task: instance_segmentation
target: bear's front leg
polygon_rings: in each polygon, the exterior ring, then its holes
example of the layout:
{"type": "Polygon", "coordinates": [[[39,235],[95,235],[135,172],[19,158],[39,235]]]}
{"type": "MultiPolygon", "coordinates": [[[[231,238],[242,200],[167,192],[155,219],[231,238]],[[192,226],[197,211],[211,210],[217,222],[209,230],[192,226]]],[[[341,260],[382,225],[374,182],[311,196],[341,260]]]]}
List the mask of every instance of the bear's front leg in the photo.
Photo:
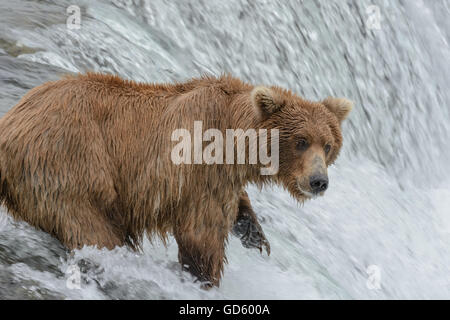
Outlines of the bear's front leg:
{"type": "Polygon", "coordinates": [[[223,270],[225,259],[225,244],[228,231],[225,224],[212,225],[202,224],[201,225],[178,228],[174,233],[178,246],[178,259],[184,270],[188,271],[197,278],[201,282],[204,289],[208,289],[214,286],[219,286],[220,281],[223,270]]]}
{"type": "Polygon", "coordinates": [[[268,255],[270,255],[270,244],[266,238],[261,226],[258,221],[255,213],[251,205],[250,200],[247,193],[243,191],[240,198],[239,203],[239,207],[238,212],[234,226],[232,232],[235,236],[239,237],[243,246],[247,248],[258,248],[261,253],[264,246],[268,255]]]}

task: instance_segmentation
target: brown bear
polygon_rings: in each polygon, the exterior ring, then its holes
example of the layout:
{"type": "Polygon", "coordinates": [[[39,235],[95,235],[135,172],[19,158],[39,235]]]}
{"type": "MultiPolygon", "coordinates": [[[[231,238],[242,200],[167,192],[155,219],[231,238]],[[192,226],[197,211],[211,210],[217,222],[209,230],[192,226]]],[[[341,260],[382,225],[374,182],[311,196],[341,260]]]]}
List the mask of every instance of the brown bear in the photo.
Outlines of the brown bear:
{"type": "MultiPolygon", "coordinates": [[[[267,183],[282,184],[299,202],[323,193],[328,187],[327,167],[334,162],[342,145],[341,124],[353,106],[347,99],[329,98],[320,102],[307,101],[289,91],[276,87],[253,86],[230,76],[213,77],[207,76],[176,84],[147,84],[130,81],[111,75],[89,73],[84,75],[68,76],[58,81],[46,83],[29,91],[0,121],[0,201],[11,215],[53,235],[69,249],[90,245],[109,248],[126,245],[136,250],[140,248],[143,235],[159,236],[164,240],[172,233],[178,243],[180,263],[207,285],[218,285],[223,271],[227,238],[231,230],[242,238],[245,246],[270,249],[257,220],[244,187],[250,183],[261,186],[267,183]],[[192,133],[196,121],[202,121],[204,128],[213,128],[223,133],[229,129],[269,131],[260,147],[266,147],[269,155],[277,154],[279,165],[272,174],[260,174],[265,165],[260,161],[250,163],[249,159],[256,151],[251,149],[249,139],[243,138],[248,151],[243,163],[173,163],[173,132],[182,128],[192,133]]],[[[201,141],[200,149],[207,145],[206,141],[201,141]]],[[[240,155],[232,153],[231,161],[240,155]]],[[[182,157],[191,151],[184,149],[182,157]]]]}

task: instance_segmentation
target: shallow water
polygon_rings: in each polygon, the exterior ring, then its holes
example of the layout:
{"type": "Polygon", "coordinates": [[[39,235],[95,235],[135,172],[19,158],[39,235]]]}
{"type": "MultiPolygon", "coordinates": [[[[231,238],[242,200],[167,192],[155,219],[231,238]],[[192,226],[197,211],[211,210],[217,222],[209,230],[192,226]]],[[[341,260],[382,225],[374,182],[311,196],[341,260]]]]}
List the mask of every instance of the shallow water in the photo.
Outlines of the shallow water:
{"type": "Polygon", "coordinates": [[[330,168],[330,188],[325,197],[299,205],[284,191],[278,188],[257,189],[251,186],[249,193],[272,247],[271,257],[244,249],[236,238],[229,238],[228,262],[221,287],[205,293],[189,275],[179,270],[176,243],[172,238],[166,249],[159,241],[145,242],[143,252],[138,254],[121,247],[111,251],[84,248],[70,257],[57,241],[21,222],[14,222],[0,212],[0,298],[113,299],[233,298],[237,299],[322,298],[398,299],[403,298],[450,298],[450,152],[448,145],[450,134],[450,64],[450,4],[449,0],[417,1],[247,1],[197,1],[195,5],[187,1],[76,1],[81,10],[81,29],[68,30],[66,9],[75,1],[0,1],[0,116],[12,107],[28,89],[66,73],[91,70],[115,73],[127,78],[148,82],[182,80],[204,73],[230,73],[252,83],[278,84],[314,101],[332,95],[350,97],[357,105],[343,129],[345,144],[337,164],[330,168]],[[377,5],[381,13],[380,29],[369,29],[367,7],[377,5]],[[80,290],[68,284],[73,264],[82,266],[80,290]]]}

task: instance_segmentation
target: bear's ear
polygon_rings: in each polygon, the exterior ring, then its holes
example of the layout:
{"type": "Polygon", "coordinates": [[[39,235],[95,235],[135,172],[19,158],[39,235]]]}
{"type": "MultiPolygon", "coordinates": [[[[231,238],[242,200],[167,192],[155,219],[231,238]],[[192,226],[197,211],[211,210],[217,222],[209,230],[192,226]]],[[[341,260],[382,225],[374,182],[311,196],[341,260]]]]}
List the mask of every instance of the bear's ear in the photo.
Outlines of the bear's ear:
{"type": "Polygon", "coordinates": [[[258,86],[253,89],[251,93],[251,102],[255,108],[256,112],[261,119],[265,119],[269,117],[273,114],[278,111],[284,106],[284,102],[282,98],[279,94],[275,92],[271,89],[263,86],[258,86]]]}
{"type": "Polygon", "coordinates": [[[348,115],[353,108],[353,102],[345,98],[340,98],[328,97],[328,98],[322,101],[322,104],[330,110],[331,112],[335,114],[339,121],[341,122],[346,119],[348,115]]]}

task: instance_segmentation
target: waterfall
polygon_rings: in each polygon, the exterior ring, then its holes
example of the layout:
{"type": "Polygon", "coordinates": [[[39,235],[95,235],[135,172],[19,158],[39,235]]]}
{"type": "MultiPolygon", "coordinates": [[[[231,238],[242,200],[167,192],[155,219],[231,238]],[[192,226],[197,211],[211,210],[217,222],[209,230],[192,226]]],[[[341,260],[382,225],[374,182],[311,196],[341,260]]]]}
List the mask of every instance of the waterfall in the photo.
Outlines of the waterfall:
{"type": "Polygon", "coordinates": [[[344,145],[337,163],[329,169],[330,187],[325,196],[300,206],[282,189],[249,187],[249,195],[273,249],[270,257],[243,248],[237,238],[230,238],[227,250],[228,262],[221,287],[205,292],[189,275],[179,270],[176,243],[172,238],[166,248],[159,242],[145,240],[143,253],[135,253],[121,247],[111,251],[83,248],[70,258],[57,241],[22,222],[16,222],[0,212],[0,298],[40,298],[217,299],[266,298],[270,299],[349,298],[353,299],[450,298],[450,91],[447,86],[450,75],[450,1],[329,0],[325,1],[242,0],[176,1],[150,0],[77,1],[81,19],[79,28],[67,28],[73,11],[67,10],[73,1],[0,1],[0,116],[6,112],[32,87],[70,72],[98,71],[118,74],[125,78],[147,82],[180,81],[203,74],[229,73],[251,83],[283,86],[310,100],[320,100],[328,96],[344,96],[356,102],[354,110],[343,127],[344,145]],[[80,289],[69,288],[67,282],[71,265],[87,262],[80,289]]]}

